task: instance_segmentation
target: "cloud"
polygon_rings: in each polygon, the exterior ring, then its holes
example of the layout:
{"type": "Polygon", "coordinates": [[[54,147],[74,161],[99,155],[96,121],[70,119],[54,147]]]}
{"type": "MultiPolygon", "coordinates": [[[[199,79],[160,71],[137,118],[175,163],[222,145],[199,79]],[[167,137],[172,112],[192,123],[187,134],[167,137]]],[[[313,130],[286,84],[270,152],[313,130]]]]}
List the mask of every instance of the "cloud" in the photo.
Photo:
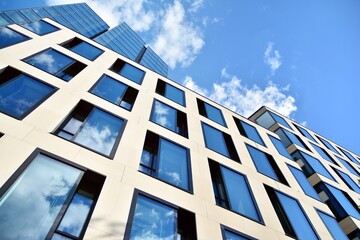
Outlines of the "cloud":
{"type": "MultiPolygon", "coordinates": [[[[170,112],[172,109],[164,104],[161,103],[157,101],[155,102],[154,115],[152,118],[154,121],[162,126],[170,129],[174,129],[175,125],[174,127],[173,125],[170,118],[170,112]]],[[[172,114],[176,114],[173,110],[172,114]]]]}
{"type": "Polygon", "coordinates": [[[185,67],[190,65],[195,59],[204,45],[203,35],[200,29],[201,21],[197,22],[196,18],[188,16],[190,14],[192,15],[200,9],[203,4],[203,0],[197,0],[191,3],[186,1],[187,10],[186,12],[184,6],[180,1],[176,0],[170,3],[163,1],[155,2],[147,0],[132,1],[124,0],[46,0],[48,5],[54,5],[70,3],[85,2],[103,19],[112,27],[117,25],[122,22],[126,22],[134,31],[141,32],[148,38],[149,45],[172,69],[178,65],[185,67]]]}
{"type": "Polygon", "coordinates": [[[282,64],[281,60],[281,56],[279,51],[277,50],[273,50],[274,43],[273,42],[269,42],[265,51],[264,56],[264,62],[269,66],[271,70],[271,74],[274,75],[276,71],[281,65],[282,64]]]}
{"type": "Polygon", "coordinates": [[[183,83],[185,86],[207,97],[237,113],[246,117],[249,116],[262,106],[267,106],[276,111],[288,117],[297,110],[295,103],[295,98],[286,94],[290,86],[280,88],[269,80],[265,89],[262,89],[256,85],[249,87],[243,84],[241,80],[237,77],[228,73],[224,67],[221,72],[221,76],[225,81],[218,83],[214,83],[210,91],[199,86],[193,81],[191,77],[187,76],[183,83]]]}
{"type": "Polygon", "coordinates": [[[50,54],[48,52],[50,51],[46,51],[46,52],[39,54],[31,58],[31,62],[32,60],[36,66],[40,66],[41,68],[42,69],[46,71],[54,74],[55,73],[58,71],[58,65],[60,65],[61,64],[56,64],[54,57],[50,54]]]}

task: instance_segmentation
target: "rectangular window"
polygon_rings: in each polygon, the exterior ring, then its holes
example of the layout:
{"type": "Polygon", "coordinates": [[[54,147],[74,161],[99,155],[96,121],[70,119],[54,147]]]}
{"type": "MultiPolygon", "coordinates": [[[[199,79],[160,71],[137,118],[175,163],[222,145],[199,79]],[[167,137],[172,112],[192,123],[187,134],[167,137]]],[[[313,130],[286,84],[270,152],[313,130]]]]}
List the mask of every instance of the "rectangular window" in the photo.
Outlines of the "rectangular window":
{"type": "Polygon", "coordinates": [[[356,157],[352,156],[352,154],[345,150],[340,148],[341,152],[343,152],[345,155],[347,157],[353,162],[357,164],[359,164],[359,162],[354,158],[356,157]]]}
{"type": "Polygon", "coordinates": [[[70,80],[86,67],[86,65],[71,58],[63,54],[56,50],[50,48],[27,58],[23,60],[27,63],[44,71],[53,75],[66,81],[70,80]]]}
{"type": "Polygon", "coordinates": [[[314,141],[315,143],[316,141],[307,130],[300,126],[295,124],[293,124],[299,131],[301,134],[310,140],[314,141]]]}
{"type": "Polygon", "coordinates": [[[135,88],[130,87],[117,80],[106,75],[105,75],[100,78],[90,90],[90,92],[98,96],[127,110],[131,111],[136,99],[138,92],[135,88]]]}
{"type": "Polygon", "coordinates": [[[342,155],[334,148],[336,147],[333,147],[331,143],[328,141],[318,136],[316,137],[330,150],[337,154],[342,155]]]}
{"type": "Polygon", "coordinates": [[[246,145],[246,146],[251,157],[258,172],[259,172],[269,177],[286,185],[288,185],[288,184],[280,169],[279,168],[276,163],[272,156],[251,146],[247,144],[246,145]]]}
{"type": "Polygon", "coordinates": [[[291,129],[290,125],[285,121],[285,119],[272,112],[268,111],[267,111],[264,113],[259,117],[255,120],[259,125],[267,129],[271,128],[275,123],[278,123],[290,129],[291,129]]]}
{"type": "Polygon", "coordinates": [[[349,188],[356,192],[360,194],[360,188],[357,183],[355,183],[353,179],[347,174],[342,171],[339,170],[335,168],[332,169],[337,173],[337,174],[349,188]]]}
{"type": "Polygon", "coordinates": [[[354,201],[350,198],[348,194],[326,183],[321,183],[315,186],[315,190],[319,193],[320,196],[324,197],[324,199],[322,199],[329,207],[334,214],[338,222],[349,216],[353,217],[359,220],[360,220],[360,216],[358,207],[354,201]]]}
{"type": "Polygon", "coordinates": [[[265,145],[258,132],[255,127],[245,122],[234,117],[233,117],[239,131],[241,135],[252,140],[253,141],[261,145],[265,146],[265,145]]]}
{"type": "Polygon", "coordinates": [[[219,164],[215,161],[209,160],[209,163],[213,186],[216,202],[216,204],[220,206],[240,214],[246,217],[258,222],[262,222],[262,219],[247,180],[245,176],[219,164]]]}
{"type": "Polygon", "coordinates": [[[227,126],[224,119],[222,112],[217,108],[199,99],[197,99],[199,114],[221,125],[225,127],[227,126]]]}
{"type": "Polygon", "coordinates": [[[188,137],[187,125],[187,121],[186,114],[172,107],[157,100],[154,100],[154,101],[150,118],[150,122],[151,121],[159,125],[179,134],[184,137],[188,137]]]}
{"type": "Polygon", "coordinates": [[[30,38],[11,29],[6,27],[2,28],[0,28],[0,49],[16,44],[30,39],[30,38]]]}
{"type": "Polygon", "coordinates": [[[315,240],[319,239],[308,218],[304,212],[301,206],[297,200],[285,194],[275,190],[271,187],[265,186],[268,195],[270,199],[275,211],[286,234],[291,237],[298,239],[315,240]]]}
{"type": "Polygon", "coordinates": [[[311,151],[310,150],[302,140],[296,135],[284,129],[280,128],[275,131],[275,133],[280,137],[281,141],[285,147],[286,148],[288,148],[291,144],[295,144],[309,151],[311,151]]]}
{"type": "Polygon", "coordinates": [[[59,30],[60,29],[42,20],[37,21],[23,24],[21,26],[32,32],[37,34],[41,36],[54,32],[59,30]]]}
{"type": "Polygon", "coordinates": [[[130,64],[123,61],[124,60],[117,59],[114,64],[110,67],[110,70],[120,75],[121,76],[126,78],[129,79],[129,80],[141,85],[142,82],[145,74],[145,72],[134,66],[130,64]]]}
{"type": "Polygon", "coordinates": [[[97,57],[101,55],[104,51],[76,37],[60,45],[64,46],[63,47],[68,49],[91,61],[95,60],[97,57]]]}
{"type": "Polygon", "coordinates": [[[348,169],[349,172],[355,175],[359,178],[360,178],[360,173],[349,163],[345,160],[337,156],[336,156],[337,158],[346,169],[348,169]]]}
{"type": "Polygon", "coordinates": [[[318,210],[316,211],[327,228],[333,238],[333,239],[340,240],[347,240],[349,239],[344,232],[336,220],[336,219],[329,215],[325,213],[318,210]]]}
{"type": "Polygon", "coordinates": [[[306,195],[307,195],[320,201],[321,200],[315,190],[306,177],[304,173],[300,170],[292,166],[288,165],[289,168],[292,173],[302,189],[306,195]]]}
{"type": "Polygon", "coordinates": [[[313,148],[318,152],[321,157],[327,161],[336,165],[337,165],[337,164],[327,152],[322,148],[312,143],[310,143],[313,148]]]}
{"type": "Polygon", "coordinates": [[[283,144],[280,140],[270,135],[268,135],[268,136],[275,147],[279,153],[281,155],[291,160],[293,160],[293,159],[283,144]]]}
{"type": "Polygon", "coordinates": [[[336,182],[336,181],[328,171],[319,160],[305,153],[300,151],[295,151],[292,155],[295,160],[296,161],[301,160],[301,163],[299,164],[307,177],[309,177],[313,174],[316,173],[321,175],[336,182]]]}
{"type": "Polygon", "coordinates": [[[24,74],[16,69],[10,67],[6,67],[0,74],[0,111],[6,114],[21,120],[49,97],[57,90],[55,87],[24,74]]]}
{"type": "Polygon", "coordinates": [[[140,163],[139,171],[159,179],[172,185],[190,192],[192,192],[191,175],[190,158],[188,149],[181,146],[177,144],[160,137],[158,135],[151,132],[147,132],[140,163]]]}
{"type": "Polygon", "coordinates": [[[205,146],[209,149],[214,151],[231,159],[237,162],[240,162],[235,146],[231,138],[231,136],[207,124],[202,122],[202,126],[203,134],[205,142],[205,146]]]}
{"type": "Polygon", "coordinates": [[[129,224],[126,229],[124,239],[134,240],[141,239],[189,239],[196,240],[197,238],[195,218],[195,214],[186,210],[173,205],[143,193],[137,193],[140,191],[135,190],[133,201],[130,211],[128,222],[129,224]]]}
{"type": "Polygon", "coordinates": [[[184,91],[181,90],[168,83],[165,82],[159,79],[158,80],[156,88],[156,93],[157,93],[171,100],[172,101],[177,103],[183,106],[185,106],[185,96],[184,91]]]}
{"type": "Polygon", "coordinates": [[[55,133],[57,135],[72,142],[76,143],[86,148],[94,151],[111,158],[115,155],[116,148],[119,143],[121,134],[125,125],[125,120],[104,111],[84,101],[80,101],[79,103],[55,133]]]}
{"type": "Polygon", "coordinates": [[[233,229],[231,229],[222,225],[221,225],[223,240],[256,240],[256,238],[251,237],[243,233],[241,233],[233,229]]]}
{"type": "Polygon", "coordinates": [[[58,161],[56,157],[38,150],[37,149],[14,174],[5,184],[0,190],[0,219],[7,219],[0,222],[0,239],[26,239],[30,237],[36,239],[47,239],[61,237],[68,239],[81,239],[83,236],[104,182],[105,177],[84,168],[73,167],[67,160],[58,161]]]}

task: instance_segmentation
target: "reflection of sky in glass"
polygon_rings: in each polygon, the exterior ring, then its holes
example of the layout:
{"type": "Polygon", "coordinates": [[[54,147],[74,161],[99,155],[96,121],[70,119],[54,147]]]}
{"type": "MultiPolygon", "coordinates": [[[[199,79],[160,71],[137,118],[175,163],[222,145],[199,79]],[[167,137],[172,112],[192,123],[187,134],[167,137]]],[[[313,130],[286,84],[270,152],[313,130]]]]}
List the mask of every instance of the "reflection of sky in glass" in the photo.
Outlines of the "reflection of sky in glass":
{"type": "Polygon", "coordinates": [[[13,184],[10,188],[0,199],[0,239],[44,239],[75,183],[81,173],[81,171],[70,166],[54,160],[52,158],[39,154],[13,184]]]}
{"type": "Polygon", "coordinates": [[[27,63],[47,72],[51,74],[55,74],[74,62],[74,60],[53,49],[47,49],[47,50],[33,56],[25,60],[27,63]]]}
{"type": "Polygon", "coordinates": [[[315,239],[313,240],[318,240],[318,238],[315,233],[299,205],[299,203],[295,200],[279,192],[275,191],[276,194],[289,220],[293,229],[295,231],[297,239],[303,239],[310,240],[315,239]]]}
{"type": "Polygon", "coordinates": [[[43,35],[59,30],[58,28],[42,20],[38,21],[24,24],[22,26],[27,29],[39,35],[43,35]]]}
{"type": "Polygon", "coordinates": [[[54,89],[51,87],[35,80],[28,76],[24,75],[20,75],[14,79],[9,81],[0,87],[0,111],[4,112],[8,114],[16,117],[20,117],[26,113],[35,105],[41,101],[53,91],[54,89]]]}
{"type": "Polygon", "coordinates": [[[184,189],[189,190],[188,175],[188,169],[187,150],[177,145],[167,141],[163,139],[160,139],[160,143],[159,150],[160,148],[159,157],[158,178],[159,178],[169,183],[184,189]]]}
{"type": "Polygon", "coordinates": [[[91,207],[93,200],[77,193],[76,193],[73,198],[64,216],[59,225],[58,230],[65,232],[73,236],[79,237],[91,207]]]}
{"type": "Polygon", "coordinates": [[[254,127],[247,123],[243,121],[240,121],[240,123],[242,126],[248,138],[262,145],[264,145],[264,144],[260,136],[255,127],[254,127]]]}
{"type": "Polygon", "coordinates": [[[165,97],[166,97],[171,100],[183,106],[185,105],[185,99],[184,92],[181,90],[167,83],[166,82],[165,93],[165,97]]]}
{"type": "Polygon", "coordinates": [[[319,211],[318,212],[318,213],[324,223],[334,239],[339,240],[348,240],[348,238],[343,231],[336,220],[336,219],[326,214],[319,211]]]}
{"type": "Polygon", "coordinates": [[[73,141],[82,145],[106,155],[110,155],[111,151],[118,136],[121,128],[124,121],[110,114],[98,109],[94,108],[83,127],[73,141]]]}
{"type": "Polygon", "coordinates": [[[176,127],[177,125],[176,123],[177,111],[173,108],[169,106],[158,101],[155,101],[154,104],[153,110],[151,116],[151,121],[152,121],[170,130],[175,131],[176,131],[176,127]]]}
{"type": "Polygon", "coordinates": [[[144,76],[145,74],[145,72],[131,65],[126,63],[123,67],[120,72],[120,75],[136,83],[141,84],[144,76]]]}
{"type": "Polygon", "coordinates": [[[282,156],[286,157],[291,160],[293,160],[293,159],[290,154],[289,154],[284,146],[280,140],[270,135],[268,135],[268,136],[274,145],[277,150],[282,156]]]}
{"type": "Polygon", "coordinates": [[[249,145],[247,145],[247,147],[253,161],[258,172],[262,173],[266,175],[271,178],[276,179],[274,180],[279,180],[267,157],[265,153],[249,145]]]}
{"type": "Polygon", "coordinates": [[[142,240],[146,239],[159,240],[174,240],[177,232],[176,226],[177,218],[177,212],[172,208],[150,199],[145,197],[141,195],[138,195],[137,201],[132,227],[130,238],[132,240],[142,240]]]}
{"type": "Polygon", "coordinates": [[[73,240],[70,238],[68,238],[56,233],[52,236],[51,240],[73,240]]]}
{"type": "Polygon", "coordinates": [[[241,236],[235,234],[231,232],[225,230],[225,240],[248,240],[248,239],[241,236]]]}
{"type": "Polygon", "coordinates": [[[289,165],[288,166],[289,168],[292,173],[296,179],[300,186],[307,195],[312,197],[318,200],[321,200],[315,190],[310,183],[302,171],[293,167],[289,165]]]}
{"type": "Polygon", "coordinates": [[[303,159],[304,157],[306,161],[311,167],[312,167],[315,172],[334,181],[336,180],[332,177],[332,176],[322,164],[320,161],[307,154],[302,152],[303,159]]]}
{"type": "Polygon", "coordinates": [[[127,86],[116,80],[110,77],[105,75],[98,83],[95,88],[91,91],[92,93],[105,99],[115,104],[119,104],[119,103],[123,97],[127,88],[127,86]]]}
{"type": "Polygon", "coordinates": [[[213,106],[207,103],[204,103],[205,109],[206,110],[207,118],[211,119],[211,120],[216,122],[223,126],[226,126],[225,122],[223,118],[222,112],[220,110],[213,106]]]}
{"type": "Polygon", "coordinates": [[[254,220],[259,221],[260,219],[254,203],[244,176],[241,175],[226,168],[221,167],[221,171],[223,176],[224,183],[227,191],[231,207],[231,209],[241,214],[245,215],[254,220]]]}
{"type": "Polygon", "coordinates": [[[93,60],[99,56],[103,51],[97,48],[86,42],[82,42],[71,48],[71,52],[72,51],[90,60],[93,60]]]}
{"type": "Polygon", "coordinates": [[[0,28],[0,48],[3,48],[29,39],[29,38],[11,29],[7,28],[0,28]]]}
{"type": "Polygon", "coordinates": [[[202,125],[203,127],[203,132],[205,140],[206,146],[208,148],[225,156],[230,157],[226,143],[222,132],[208,125],[203,123],[202,125]]]}

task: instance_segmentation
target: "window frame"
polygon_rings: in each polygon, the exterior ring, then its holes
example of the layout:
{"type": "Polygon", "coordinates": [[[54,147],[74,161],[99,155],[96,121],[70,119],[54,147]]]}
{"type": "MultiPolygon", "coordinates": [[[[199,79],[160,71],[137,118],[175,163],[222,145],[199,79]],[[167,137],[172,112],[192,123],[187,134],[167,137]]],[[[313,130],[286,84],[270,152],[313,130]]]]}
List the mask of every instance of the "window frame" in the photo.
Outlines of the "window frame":
{"type": "Polygon", "coordinates": [[[94,61],[105,52],[105,51],[82,39],[78,37],[74,37],[60,44],[59,45],[64,48],[90,61],[94,61]],[[81,44],[83,43],[87,44],[96,49],[100,51],[95,57],[91,58],[88,57],[77,52],[73,51],[73,48],[81,44]],[[74,42],[76,43],[73,43],[74,42]],[[72,45],[73,44],[75,45],[72,45]]]}
{"type": "Polygon", "coordinates": [[[1,28],[6,29],[7,29],[16,33],[24,37],[26,39],[13,43],[9,44],[11,45],[5,45],[7,46],[0,47],[0,49],[4,49],[18,44],[24,42],[25,42],[32,39],[32,38],[20,32],[8,27],[9,26],[5,26],[1,28]]]}
{"type": "Polygon", "coordinates": [[[186,107],[186,99],[185,92],[177,87],[176,87],[171,84],[160,79],[158,79],[155,92],[160,95],[181,106],[186,107]],[[183,104],[180,103],[166,96],[166,90],[168,85],[176,89],[180,92],[182,93],[183,99],[183,104]]]}
{"type": "Polygon", "coordinates": [[[143,82],[146,74],[146,71],[143,70],[119,58],[117,58],[114,62],[109,68],[108,70],[138,85],[142,85],[143,82]],[[142,76],[140,80],[139,81],[132,79],[129,78],[123,75],[122,76],[122,72],[126,66],[126,65],[130,65],[129,66],[138,70],[142,72],[142,76]],[[118,71],[117,68],[120,68],[118,71]]]}
{"type": "Polygon", "coordinates": [[[223,240],[227,240],[226,239],[225,231],[227,231],[239,236],[247,239],[248,240],[258,240],[258,239],[243,233],[238,231],[239,230],[236,230],[232,228],[226,226],[222,224],[220,224],[221,231],[222,237],[223,240]]]}
{"type": "Polygon", "coordinates": [[[39,36],[42,36],[56,32],[60,30],[61,30],[61,29],[48,22],[43,20],[44,19],[39,19],[35,21],[19,23],[19,24],[23,29],[27,29],[26,30],[31,32],[39,36]],[[55,29],[50,31],[51,32],[46,32],[41,34],[37,32],[30,28],[23,26],[26,25],[27,25],[35,23],[36,22],[41,22],[46,24],[49,25],[55,29]]]}
{"type": "Polygon", "coordinates": [[[253,142],[261,145],[265,147],[267,147],[266,146],[265,142],[264,142],[255,126],[252,125],[248,123],[233,116],[233,118],[240,134],[253,142]],[[243,124],[247,125],[253,128],[253,129],[256,134],[256,135],[259,139],[259,142],[258,140],[254,140],[254,138],[248,135],[248,133],[246,130],[246,129],[243,124]]]}
{"type": "Polygon", "coordinates": [[[222,110],[221,110],[218,108],[209,103],[202,100],[198,98],[196,98],[198,110],[198,113],[202,116],[217,124],[218,124],[226,128],[227,128],[227,124],[224,117],[222,110]],[[209,114],[206,109],[206,105],[207,105],[211,108],[218,110],[218,111],[220,114],[221,119],[223,123],[217,121],[212,118],[209,117],[209,114]]]}

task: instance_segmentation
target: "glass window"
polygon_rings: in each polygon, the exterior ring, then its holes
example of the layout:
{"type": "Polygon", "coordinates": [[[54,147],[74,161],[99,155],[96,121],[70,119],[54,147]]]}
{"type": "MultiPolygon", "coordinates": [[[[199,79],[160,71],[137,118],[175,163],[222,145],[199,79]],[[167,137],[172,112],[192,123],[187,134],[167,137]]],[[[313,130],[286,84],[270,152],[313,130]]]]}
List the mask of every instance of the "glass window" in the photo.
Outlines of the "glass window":
{"type": "Polygon", "coordinates": [[[354,182],[350,176],[343,172],[339,170],[334,168],[335,171],[338,175],[344,182],[349,188],[360,194],[360,188],[357,183],[354,182]]]}
{"type": "Polygon", "coordinates": [[[134,213],[130,218],[131,226],[126,231],[124,239],[136,240],[137,239],[192,239],[196,240],[195,218],[194,214],[180,208],[175,208],[144,196],[138,193],[134,213]]]}
{"type": "Polygon", "coordinates": [[[92,93],[100,97],[121,107],[130,111],[134,105],[138,92],[139,91],[124,84],[117,80],[106,75],[103,75],[100,79],[90,91],[92,93]]]}
{"type": "Polygon", "coordinates": [[[242,233],[240,233],[234,230],[230,230],[227,228],[222,228],[223,232],[223,240],[255,240],[255,238],[250,237],[242,233]]]}
{"type": "Polygon", "coordinates": [[[60,29],[42,20],[41,20],[33,22],[20,25],[30,31],[35,33],[41,36],[44,35],[54,32],[59,30],[60,29]]]}
{"type": "Polygon", "coordinates": [[[345,160],[337,156],[336,156],[337,158],[346,169],[348,169],[348,171],[360,178],[360,175],[356,169],[355,171],[355,168],[349,163],[345,160]]]}
{"type": "Polygon", "coordinates": [[[312,146],[319,154],[322,158],[329,162],[338,165],[335,162],[325,150],[318,146],[314,144],[310,143],[312,146]]]}
{"type": "Polygon", "coordinates": [[[330,142],[318,136],[317,137],[327,148],[335,153],[339,154],[340,156],[340,153],[335,149],[330,142]]]}
{"type": "Polygon", "coordinates": [[[303,164],[302,168],[304,172],[307,177],[310,177],[312,174],[317,173],[336,182],[336,181],[331,175],[328,171],[319,160],[303,152],[297,151],[292,154],[292,155],[296,161],[299,159],[301,159],[303,164]]]}
{"type": "Polygon", "coordinates": [[[88,170],[81,170],[58,161],[53,158],[40,153],[35,156],[26,168],[17,178],[0,199],[0,219],[7,219],[0,222],[0,239],[26,239],[30,237],[36,239],[41,239],[50,238],[54,235],[71,237],[78,238],[82,238],[86,229],[87,222],[105,179],[104,177],[88,170]],[[60,224],[56,226],[61,218],[60,224]],[[68,200],[71,203],[67,206],[68,200]]]}
{"type": "Polygon", "coordinates": [[[268,135],[270,139],[279,153],[280,154],[285,157],[291,160],[293,160],[293,159],[284,146],[280,140],[272,136],[268,135]]]}
{"type": "Polygon", "coordinates": [[[302,135],[315,142],[316,142],[316,141],[307,130],[302,127],[298,125],[294,124],[294,125],[299,131],[302,135]]]}
{"type": "Polygon", "coordinates": [[[265,111],[260,117],[259,116],[256,120],[257,123],[265,128],[269,129],[272,126],[277,122],[278,123],[290,129],[291,129],[290,125],[281,117],[274,113],[269,111],[265,111]]]}
{"type": "Polygon", "coordinates": [[[61,137],[76,143],[82,146],[112,158],[113,157],[120,138],[120,134],[124,126],[124,120],[97,108],[87,102],[81,101],[56,132],[57,135],[61,137]]]}
{"type": "Polygon", "coordinates": [[[85,65],[51,48],[36,54],[28,58],[24,59],[25,62],[40,69],[64,80],[67,81],[71,80],[78,73],[85,68],[85,65]]]}
{"type": "Polygon", "coordinates": [[[262,222],[261,218],[249,186],[247,180],[244,175],[240,174],[220,165],[213,161],[209,161],[211,172],[213,187],[216,200],[216,204],[231,210],[258,222],[262,222]]]}
{"type": "Polygon", "coordinates": [[[356,158],[352,156],[352,154],[347,151],[343,149],[340,149],[351,161],[357,164],[359,164],[359,162],[355,159],[356,158]]]}
{"type": "Polygon", "coordinates": [[[304,192],[305,194],[318,200],[321,200],[315,190],[310,183],[303,172],[300,170],[296,168],[289,165],[288,166],[289,168],[292,173],[297,181],[304,192]]]}
{"type": "Polygon", "coordinates": [[[179,104],[183,106],[185,106],[185,96],[184,91],[181,90],[175,87],[170,84],[163,81],[159,79],[157,85],[156,89],[156,93],[157,93],[179,104]]]}
{"type": "Polygon", "coordinates": [[[13,30],[9,28],[3,27],[5,28],[0,28],[0,49],[3,48],[19,43],[27,40],[30,39],[30,38],[13,30]]]}
{"type": "Polygon", "coordinates": [[[291,144],[295,144],[301,147],[310,151],[309,149],[300,138],[296,135],[284,129],[280,128],[276,130],[275,133],[280,137],[281,141],[285,147],[286,148],[290,146],[291,144]]]}
{"type": "Polygon", "coordinates": [[[234,117],[234,120],[241,135],[246,137],[257,143],[262,145],[265,146],[265,145],[258,132],[255,127],[249,124],[234,117]]]}
{"type": "Polygon", "coordinates": [[[273,189],[271,187],[265,186],[267,192],[277,215],[284,230],[286,234],[294,238],[299,239],[305,239],[310,240],[315,239],[319,239],[311,224],[308,219],[301,206],[297,200],[291,197],[273,189]]]}
{"type": "Polygon", "coordinates": [[[0,75],[0,111],[4,113],[19,119],[23,118],[33,110],[52,94],[57,90],[55,88],[47,84],[41,82],[29,76],[23,74],[19,71],[12,68],[8,67],[0,75]]]}
{"type": "Polygon", "coordinates": [[[237,155],[235,147],[230,136],[202,122],[202,126],[205,143],[206,147],[218,153],[234,160],[238,162],[240,162],[238,155],[237,155]]]}
{"type": "Polygon", "coordinates": [[[318,210],[317,211],[317,212],[325,225],[329,231],[332,237],[337,240],[348,240],[348,238],[339,225],[335,218],[332,217],[318,210]]]}
{"type": "Polygon", "coordinates": [[[100,49],[78,38],[73,38],[73,39],[61,45],[64,47],[72,51],[89,60],[94,60],[103,53],[103,50],[100,49]]]}
{"type": "Polygon", "coordinates": [[[190,166],[189,154],[187,149],[179,145],[159,137],[159,136],[151,132],[147,132],[143,150],[141,158],[140,163],[139,171],[155,177],[168,183],[175,186],[188,191],[192,191],[191,181],[190,166]]]}
{"type": "Polygon", "coordinates": [[[154,100],[154,101],[150,118],[150,122],[151,121],[164,127],[185,137],[187,137],[187,123],[186,114],[161,102],[157,100],[154,100]]]}
{"type": "Polygon", "coordinates": [[[199,110],[199,114],[221,125],[225,127],[226,127],[226,124],[221,111],[217,108],[199,99],[197,99],[198,108],[199,110]]]}
{"type": "Polygon", "coordinates": [[[287,184],[286,180],[285,179],[280,170],[275,162],[275,160],[270,155],[255,148],[251,146],[246,144],[248,150],[258,172],[259,172],[273,179],[281,182],[285,184],[287,184]]]}
{"type": "Polygon", "coordinates": [[[119,59],[117,59],[114,64],[110,67],[110,71],[111,70],[128,79],[138,84],[141,84],[143,80],[145,73],[145,72],[134,66],[119,59]]]}

